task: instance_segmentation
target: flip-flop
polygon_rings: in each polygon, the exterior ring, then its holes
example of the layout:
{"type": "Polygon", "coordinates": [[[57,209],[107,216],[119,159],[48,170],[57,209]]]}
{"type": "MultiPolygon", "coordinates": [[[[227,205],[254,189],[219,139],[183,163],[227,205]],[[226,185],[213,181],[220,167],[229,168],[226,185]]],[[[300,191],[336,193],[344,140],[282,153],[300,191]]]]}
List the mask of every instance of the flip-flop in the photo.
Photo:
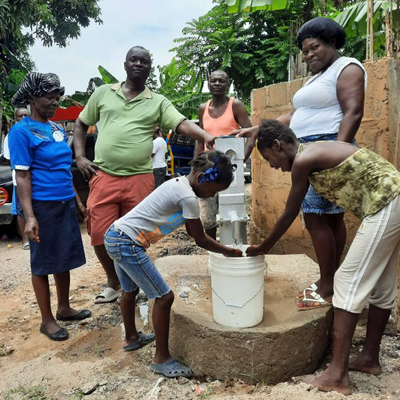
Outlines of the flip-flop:
{"type": "Polygon", "coordinates": [[[107,303],[112,302],[117,299],[122,292],[122,289],[116,290],[110,287],[106,287],[100,294],[96,295],[94,302],[96,304],[107,303]]]}
{"type": "Polygon", "coordinates": [[[140,336],[138,340],[134,342],[127,345],[123,346],[124,351],[133,351],[138,349],[154,341],[156,336],[152,333],[148,334],[145,334],[140,331],[139,332],[140,336]]]}
{"type": "Polygon", "coordinates": [[[297,295],[297,299],[299,300],[305,297],[307,292],[307,291],[316,292],[316,291],[318,288],[318,287],[315,283],[311,283],[308,287],[306,287],[303,291],[298,293],[297,295]]]}
{"type": "Polygon", "coordinates": [[[27,242],[23,244],[22,247],[23,250],[28,250],[30,249],[30,245],[29,242],[27,242]]]}
{"type": "Polygon", "coordinates": [[[40,332],[47,336],[50,339],[56,341],[62,341],[67,340],[69,336],[68,331],[64,328],[60,328],[57,332],[53,333],[48,332],[44,325],[41,325],[40,328],[40,332]]]}
{"type": "Polygon", "coordinates": [[[317,309],[325,307],[329,307],[332,306],[332,302],[328,302],[324,299],[317,293],[313,291],[307,296],[302,299],[298,302],[297,303],[297,307],[298,311],[305,311],[317,309]],[[306,302],[313,303],[315,304],[313,305],[305,305],[306,302]]]}
{"type": "Polygon", "coordinates": [[[78,313],[73,315],[67,316],[61,316],[57,311],[56,315],[56,319],[62,321],[80,321],[84,319],[89,318],[92,314],[90,310],[86,309],[82,310],[78,313]]]}
{"type": "Polygon", "coordinates": [[[189,378],[193,377],[193,371],[187,367],[178,362],[175,358],[169,361],[162,364],[157,364],[151,363],[150,368],[152,372],[163,375],[168,378],[182,377],[189,378]]]}

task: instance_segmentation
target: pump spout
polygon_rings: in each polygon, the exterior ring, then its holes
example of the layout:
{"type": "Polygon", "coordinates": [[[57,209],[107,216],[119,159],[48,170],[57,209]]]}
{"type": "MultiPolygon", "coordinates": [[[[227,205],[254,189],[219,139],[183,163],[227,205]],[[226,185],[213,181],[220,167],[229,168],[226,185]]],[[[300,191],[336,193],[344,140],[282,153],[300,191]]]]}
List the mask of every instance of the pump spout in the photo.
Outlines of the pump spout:
{"type": "Polygon", "coordinates": [[[228,213],[228,217],[231,223],[232,229],[232,236],[235,242],[237,243],[242,239],[241,236],[241,222],[239,217],[236,211],[231,211],[228,213]]]}

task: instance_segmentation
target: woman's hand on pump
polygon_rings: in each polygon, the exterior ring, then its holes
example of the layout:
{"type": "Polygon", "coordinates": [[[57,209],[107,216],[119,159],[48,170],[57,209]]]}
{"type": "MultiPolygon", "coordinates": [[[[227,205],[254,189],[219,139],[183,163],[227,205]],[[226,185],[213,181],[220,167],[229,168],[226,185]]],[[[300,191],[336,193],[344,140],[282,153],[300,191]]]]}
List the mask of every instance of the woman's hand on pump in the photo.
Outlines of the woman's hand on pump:
{"type": "Polygon", "coordinates": [[[253,138],[255,139],[257,135],[258,131],[258,125],[256,126],[246,128],[242,128],[237,130],[233,130],[229,135],[235,137],[240,137],[253,138]]]}

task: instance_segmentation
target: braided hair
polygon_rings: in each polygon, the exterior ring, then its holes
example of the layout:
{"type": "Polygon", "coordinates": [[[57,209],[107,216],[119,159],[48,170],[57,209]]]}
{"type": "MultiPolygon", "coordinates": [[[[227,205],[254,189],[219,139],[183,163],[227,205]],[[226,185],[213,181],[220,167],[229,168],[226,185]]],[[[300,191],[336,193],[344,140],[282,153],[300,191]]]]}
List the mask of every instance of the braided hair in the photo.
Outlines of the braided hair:
{"type": "Polygon", "coordinates": [[[234,177],[233,173],[237,167],[236,164],[232,164],[230,158],[222,152],[215,150],[210,151],[205,151],[201,153],[188,164],[192,167],[193,172],[201,171],[203,174],[200,184],[207,182],[212,182],[220,184],[231,184],[234,177]]]}

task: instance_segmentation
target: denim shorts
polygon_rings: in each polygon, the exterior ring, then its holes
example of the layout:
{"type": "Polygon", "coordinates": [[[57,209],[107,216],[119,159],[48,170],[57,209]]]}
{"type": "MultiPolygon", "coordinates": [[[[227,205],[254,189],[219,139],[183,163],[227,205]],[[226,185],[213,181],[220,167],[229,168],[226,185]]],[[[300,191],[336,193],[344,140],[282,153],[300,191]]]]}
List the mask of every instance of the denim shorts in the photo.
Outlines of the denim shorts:
{"type": "MultiPolygon", "coordinates": [[[[310,185],[307,192],[305,197],[302,203],[302,210],[304,214],[308,213],[321,215],[324,214],[335,214],[344,213],[345,210],[316,193],[312,186],[310,185]]],[[[319,141],[337,141],[337,133],[333,134],[312,135],[304,137],[298,138],[299,143],[307,143],[319,141]]],[[[355,140],[351,143],[355,145],[357,144],[355,140]]]]}
{"type": "Polygon", "coordinates": [[[116,272],[120,282],[122,290],[126,292],[134,292],[139,286],[150,300],[164,296],[171,291],[171,290],[147,254],[145,248],[137,244],[128,236],[122,231],[112,224],[104,236],[104,245],[111,259],[113,259],[116,272]]]}

